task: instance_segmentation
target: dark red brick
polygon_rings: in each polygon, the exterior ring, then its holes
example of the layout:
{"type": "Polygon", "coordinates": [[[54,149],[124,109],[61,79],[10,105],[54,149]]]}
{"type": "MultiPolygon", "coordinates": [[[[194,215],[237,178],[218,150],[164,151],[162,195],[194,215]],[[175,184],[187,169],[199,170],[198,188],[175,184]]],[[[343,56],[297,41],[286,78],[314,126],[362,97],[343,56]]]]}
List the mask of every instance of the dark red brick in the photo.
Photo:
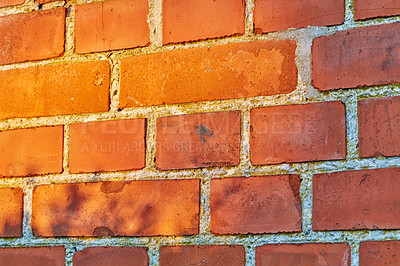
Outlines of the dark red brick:
{"type": "Polygon", "coordinates": [[[207,113],[175,116],[159,118],[157,122],[157,149],[156,162],[157,168],[165,170],[170,169],[193,168],[224,166],[231,166],[238,165],[240,161],[240,111],[232,111],[230,112],[207,113]]]}
{"type": "Polygon", "coordinates": [[[0,237],[21,237],[22,235],[23,207],[23,192],[22,188],[0,188],[0,237]]]}
{"type": "Polygon", "coordinates": [[[359,260],[360,266],[380,265],[400,265],[400,241],[370,241],[366,242],[362,242],[359,249],[359,260]]]}
{"type": "Polygon", "coordinates": [[[325,36],[314,39],[312,50],[312,83],[318,90],[323,91],[335,89],[390,84],[400,82],[400,23],[389,24],[374,26],[357,28],[346,31],[341,31],[329,36],[325,36]]]}
{"type": "Polygon", "coordinates": [[[302,231],[301,210],[301,202],[299,194],[300,178],[296,175],[283,175],[281,176],[245,177],[240,177],[217,179],[212,179],[211,184],[211,232],[214,234],[237,234],[260,233],[297,232],[302,231]]]}
{"type": "Polygon", "coordinates": [[[346,159],[346,141],[345,108],[342,102],[324,102],[299,105],[277,106],[253,109],[251,111],[251,128],[250,151],[251,161],[253,165],[271,164],[311,161],[346,159]]]}
{"type": "Polygon", "coordinates": [[[384,169],[364,170],[356,171],[340,172],[314,175],[313,180],[313,229],[318,231],[325,230],[348,230],[371,229],[400,229],[400,220],[398,216],[400,212],[400,195],[397,190],[400,185],[400,168],[386,168],[384,169]]]}
{"type": "Polygon", "coordinates": [[[55,247],[20,247],[16,248],[12,247],[8,248],[0,248],[0,265],[5,265],[22,266],[26,265],[35,266],[49,265],[56,266],[65,266],[65,248],[61,246],[57,246],[55,247]]]}
{"type": "Polygon", "coordinates": [[[354,0],[354,16],[356,20],[367,19],[365,18],[385,17],[397,15],[400,15],[400,2],[397,0],[354,0]]]}

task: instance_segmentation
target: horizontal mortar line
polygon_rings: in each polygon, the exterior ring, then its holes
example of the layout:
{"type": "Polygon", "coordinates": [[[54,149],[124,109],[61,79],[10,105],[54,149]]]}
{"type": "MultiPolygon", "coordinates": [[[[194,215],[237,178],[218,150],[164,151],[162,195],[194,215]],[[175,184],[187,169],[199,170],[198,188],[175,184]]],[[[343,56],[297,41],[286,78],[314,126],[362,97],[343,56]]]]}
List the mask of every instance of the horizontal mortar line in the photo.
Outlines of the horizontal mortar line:
{"type": "Polygon", "coordinates": [[[184,169],[160,171],[153,169],[149,169],[125,172],[88,173],[86,174],[59,174],[43,175],[27,177],[5,177],[0,180],[0,187],[24,186],[28,184],[32,186],[58,184],[68,184],[90,182],[125,181],[164,180],[171,180],[194,179],[208,180],[212,178],[247,177],[253,176],[299,174],[314,174],[335,172],[363,170],[371,170],[384,168],[397,167],[400,165],[400,157],[389,157],[385,158],[358,158],[346,160],[334,161],[323,161],[273,165],[253,166],[248,168],[230,167],[213,168],[191,169],[184,169]]]}

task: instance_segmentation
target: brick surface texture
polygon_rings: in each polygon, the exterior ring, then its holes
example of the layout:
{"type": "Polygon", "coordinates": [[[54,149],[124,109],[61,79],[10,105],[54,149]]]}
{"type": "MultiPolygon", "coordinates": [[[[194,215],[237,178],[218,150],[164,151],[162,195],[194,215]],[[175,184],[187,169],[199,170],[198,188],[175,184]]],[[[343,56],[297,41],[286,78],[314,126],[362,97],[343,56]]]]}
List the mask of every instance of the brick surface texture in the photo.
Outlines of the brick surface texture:
{"type": "Polygon", "coordinates": [[[400,0],[90,0],[69,1],[47,0],[0,0],[0,265],[173,265],[279,265],[353,265],[400,265],[400,0]]]}

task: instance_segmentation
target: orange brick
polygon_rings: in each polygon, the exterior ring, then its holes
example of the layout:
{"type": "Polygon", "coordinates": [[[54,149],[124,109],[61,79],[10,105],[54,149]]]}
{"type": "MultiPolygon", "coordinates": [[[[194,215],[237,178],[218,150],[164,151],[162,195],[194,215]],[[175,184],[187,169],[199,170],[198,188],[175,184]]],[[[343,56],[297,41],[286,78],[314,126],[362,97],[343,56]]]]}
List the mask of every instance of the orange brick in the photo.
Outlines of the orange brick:
{"type": "Polygon", "coordinates": [[[0,8],[3,7],[11,6],[20,5],[25,3],[25,0],[0,0],[0,8]]]}
{"type": "Polygon", "coordinates": [[[0,88],[2,88],[2,97],[0,97],[0,119],[20,117],[31,117],[72,114],[98,112],[109,110],[109,87],[110,73],[109,64],[105,61],[97,61],[93,62],[50,65],[3,71],[0,71],[0,88]]]}
{"type": "Polygon", "coordinates": [[[295,62],[295,53],[296,45],[294,41],[284,40],[286,41],[263,41],[222,45],[215,46],[211,48],[197,48],[172,51],[148,55],[137,56],[121,60],[121,83],[120,104],[121,108],[143,106],[227,99],[289,93],[296,89],[297,83],[297,70],[295,62]]]}
{"type": "Polygon", "coordinates": [[[57,1],[58,0],[36,0],[34,1],[38,4],[44,4],[57,1]]]}
{"type": "Polygon", "coordinates": [[[200,1],[196,0],[187,0],[183,1],[177,0],[163,0],[163,44],[201,40],[219,37],[238,35],[244,34],[245,28],[244,20],[245,16],[244,8],[245,4],[243,0],[204,0],[200,1]]]}
{"type": "Polygon", "coordinates": [[[380,265],[400,265],[400,260],[399,256],[400,252],[400,241],[369,241],[365,242],[362,242],[359,249],[359,266],[380,265]]]}
{"type": "Polygon", "coordinates": [[[323,91],[335,89],[400,83],[400,23],[394,23],[383,25],[356,28],[351,30],[338,32],[332,35],[315,38],[312,47],[312,83],[318,90],[323,91]]]}
{"type": "Polygon", "coordinates": [[[0,176],[8,177],[19,176],[25,176],[38,175],[50,173],[58,173],[62,172],[63,138],[63,126],[56,126],[54,127],[44,127],[25,129],[20,129],[0,132],[0,176]]]}
{"type": "Polygon", "coordinates": [[[245,251],[243,246],[231,245],[230,246],[218,245],[219,246],[213,245],[215,246],[164,246],[160,248],[160,255],[159,264],[161,266],[167,266],[172,265],[176,266],[197,265],[220,265],[241,266],[245,266],[245,251]]]}
{"type": "Polygon", "coordinates": [[[71,173],[131,170],[142,169],[145,165],[145,133],[146,119],[135,119],[133,120],[126,120],[108,121],[74,124],[70,125],[70,137],[69,168],[71,173]]]}
{"type": "Polygon", "coordinates": [[[346,142],[345,109],[342,102],[324,102],[299,105],[277,106],[253,109],[251,111],[251,129],[250,150],[251,160],[253,165],[271,164],[284,163],[340,159],[346,159],[346,142]]]}
{"type": "Polygon", "coordinates": [[[382,17],[386,17],[396,15],[400,15],[400,2],[397,0],[354,0],[354,16],[356,20],[360,20],[368,18],[382,17]]]}
{"type": "Polygon", "coordinates": [[[270,244],[256,247],[256,266],[269,265],[289,266],[296,265],[323,265],[332,266],[337,265],[350,266],[351,261],[350,260],[351,255],[350,252],[350,246],[345,243],[323,244],[316,244],[270,244]]]}
{"type": "Polygon", "coordinates": [[[191,179],[189,180],[166,180],[144,181],[110,182],[86,183],[51,185],[46,185],[35,187],[33,194],[32,227],[35,236],[147,236],[170,235],[189,235],[198,234],[199,220],[199,180],[191,179]]]}
{"type": "Polygon", "coordinates": [[[126,265],[145,266],[149,265],[149,261],[147,253],[147,249],[142,247],[90,247],[83,250],[77,251],[73,256],[73,266],[79,266],[108,265],[110,266],[115,265],[119,265],[121,266],[126,265]]]}
{"type": "Polygon", "coordinates": [[[0,265],[37,265],[37,266],[41,265],[64,266],[65,264],[65,248],[62,246],[57,246],[53,247],[19,247],[15,248],[11,247],[7,248],[0,248],[0,265]]]}
{"type": "Polygon", "coordinates": [[[303,28],[309,26],[326,26],[340,24],[344,23],[344,1],[320,0],[298,0],[294,1],[290,0],[255,0],[254,19],[255,33],[263,33],[293,28],[303,28]]]}
{"type": "Polygon", "coordinates": [[[0,17],[0,65],[29,61],[45,59],[57,57],[64,53],[65,17],[66,9],[62,8],[57,9],[47,10],[15,15],[0,17]]]}
{"type": "Polygon", "coordinates": [[[400,212],[400,195],[397,190],[400,185],[400,168],[388,168],[386,169],[381,169],[341,172],[314,175],[313,182],[313,230],[348,230],[371,229],[400,229],[400,222],[398,215],[400,212]]]}
{"type": "Polygon", "coordinates": [[[400,96],[390,97],[362,100],[358,102],[359,118],[359,151],[360,157],[391,156],[400,156],[400,144],[398,137],[400,134],[400,121],[398,118],[400,115],[400,96]]]}
{"type": "Polygon", "coordinates": [[[23,206],[23,190],[20,188],[0,188],[0,237],[21,237],[22,235],[23,206]]]}
{"type": "Polygon", "coordinates": [[[281,176],[245,177],[240,177],[217,179],[211,180],[211,232],[214,234],[238,234],[261,233],[296,232],[302,231],[302,220],[301,202],[299,194],[300,179],[298,175],[283,175],[281,176]]]}
{"type": "Polygon", "coordinates": [[[207,113],[199,114],[165,117],[157,119],[157,147],[156,162],[157,168],[165,170],[168,169],[195,168],[221,166],[231,166],[238,165],[240,161],[240,111],[234,111],[230,112],[207,113]]]}
{"type": "Polygon", "coordinates": [[[148,45],[150,41],[149,32],[149,27],[147,21],[147,17],[149,8],[147,0],[116,0],[104,2],[87,4],[76,6],[75,35],[76,48],[75,51],[79,54],[83,53],[105,51],[130,48],[148,45]]]}

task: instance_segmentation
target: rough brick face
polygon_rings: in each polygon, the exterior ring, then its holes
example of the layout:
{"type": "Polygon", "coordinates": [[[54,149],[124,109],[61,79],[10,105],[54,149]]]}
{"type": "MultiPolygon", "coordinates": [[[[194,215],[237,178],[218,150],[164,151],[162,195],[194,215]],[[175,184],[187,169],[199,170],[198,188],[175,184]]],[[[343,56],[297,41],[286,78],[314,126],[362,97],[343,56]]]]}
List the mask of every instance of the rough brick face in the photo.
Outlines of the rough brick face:
{"type": "Polygon", "coordinates": [[[145,119],[135,119],[133,120],[124,120],[108,121],[74,124],[70,125],[70,135],[69,168],[71,173],[90,172],[97,172],[142,169],[145,165],[145,130],[146,123],[145,119]]]}
{"type": "Polygon", "coordinates": [[[66,9],[60,7],[59,9],[47,10],[15,15],[0,17],[0,65],[21,62],[53,58],[61,55],[64,51],[64,43],[65,17],[66,9]]]}
{"type": "Polygon", "coordinates": [[[43,127],[37,128],[12,130],[0,132],[0,176],[4,177],[23,176],[37,175],[51,173],[62,173],[63,135],[63,126],[56,126],[54,127],[43,127]]]}
{"type": "Polygon", "coordinates": [[[287,40],[283,41],[263,41],[244,43],[221,45],[210,48],[197,48],[173,51],[148,55],[137,56],[121,60],[121,81],[120,104],[121,108],[130,107],[215,100],[250,97],[268,95],[289,93],[296,89],[297,81],[297,69],[294,61],[296,45],[293,41],[287,40]]]}
{"type": "Polygon", "coordinates": [[[333,266],[340,265],[344,266],[346,265],[350,266],[350,246],[344,243],[336,243],[334,244],[273,244],[256,247],[256,266],[277,265],[281,266],[304,265],[322,265],[333,266]]]}
{"type": "Polygon", "coordinates": [[[0,8],[3,7],[11,6],[20,5],[24,3],[26,1],[24,0],[0,0],[0,8]]]}
{"type": "Polygon", "coordinates": [[[340,24],[344,23],[344,1],[330,0],[298,0],[294,1],[290,0],[255,0],[254,20],[255,32],[258,33],[262,33],[293,28],[301,28],[309,26],[324,26],[340,24]]]}
{"type": "Polygon", "coordinates": [[[353,171],[314,175],[313,182],[313,230],[347,230],[370,229],[400,229],[400,222],[398,214],[400,213],[400,195],[397,190],[400,185],[400,168],[388,168],[384,169],[353,171]]]}
{"type": "Polygon", "coordinates": [[[359,250],[359,258],[360,266],[379,265],[400,265],[400,241],[369,241],[361,243],[359,250]]]}
{"type": "Polygon", "coordinates": [[[37,266],[44,265],[61,266],[65,265],[65,248],[61,246],[57,246],[53,247],[29,247],[7,248],[0,248],[0,265],[28,265],[37,266]]]}
{"type": "Polygon", "coordinates": [[[374,99],[368,99],[359,101],[358,105],[359,117],[359,151],[360,157],[391,156],[400,156],[400,143],[398,137],[400,134],[400,96],[395,97],[389,97],[374,99]]]}
{"type": "Polygon", "coordinates": [[[314,86],[321,91],[343,88],[349,88],[397,83],[400,83],[400,23],[389,24],[352,29],[347,31],[342,31],[329,36],[325,36],[314,39],[312,50],[312,81],[314,86]]]}
{"type": "Polygon", "coordinates": [[[195,168],[219,166],[231,166],[238,165],[240,161],[240,111],[227,112],[209,113],[176,116],[159,118],[157,122],[157,149],[156,162],[157,168],[164,170],[169,169],[195,168]]]}
{"type": "Polygon", "coordinates": [[[240,177],[217,179],[211,180],[211,232],[214,234],[237,234],[260,233],[295,232],[302,231],[301,216],[301,202],[299,194],[300,178],[296,175],[283,175],[281,176],[247,177],[249,178],[240,177]]]}
{"type": "Polygon", "coordinates": [[[142,247],[91,247],[78,251],[73,255],[73,266],[92,266],[94,265],[111,266],[117,265],[122,266],[126,265],[145,266],[149,265],[149,261],[147,253],[147,249],[142,247]]]}
{"type": "Polygon", "coordinates": [[[167,180],[145,181],[109,182],[46,185],[35,187],[33,195],[32,227],[35,236],[146,236],[169,235],[192,235],[198,233],[199,211],[199,180],[192,179],[190,180],[167,180]]]}
{"type": "Polygon", "coordinates": [[[356,20],[367,19],[365,18],[384,17],[396,15],[400,15],[400,2],[397,0],[354,0],[354,16],[356,20]]]}
{"type": "Polygon", "coordinates": [[[236,245],[226,246],[221,245],[219,246],[165,246],[160,248],[160,255],[159,266],[175,266],[198,265],[220,265],[243,266],[245,265],[245,251],[243,246],[234,246],[236,245]]]}
{"type": "Polygon", "coordinates": [[[108,62],[104,61],[97,61],[93,62],[50,65],[0,71],[0,87],[2,91],[2,97],[0,97],[0,119],[4,119],[18,117],[30,117],[85,113],[107,111],[109,108],[109,86],[110,72],[108,62]]]}
{"type": "Polygon", "coordinates": [[[244,8],[245,5],[244,0],[187,0],[183,1],[177,0],[163,0],[163,44],[183,42],[184,41],[193,41],[218,37],[237,35],[244,34],[244,29],[245,25],[244,20],[245,15],[244,8]]]}
{"type": "Polygon", "coordinates": [[[148,4],[147,0],[115,0],[106,2],[78,5],[76,9],[75,34],[76,48],[75,50],[77,54],[84,53],[122,49],[149,45],[149,27],[147,22],[148,8],[148,4]]]}
{"type": "Polygon", "coordinates": [[[0,237],[22,237],[22,230],[23,208],[23,190],[20,188],[0,188],[0,237]]]}
{"type": "Polygon", "coordinates": [[[285,162],[298,162],[324,160],[341,159],[346,158],[345,108],[341,102],[325,102],[300,105],[279,106],[251,109],[251,128],[250,151],[252,165],[273,164],[285,162]]]}

